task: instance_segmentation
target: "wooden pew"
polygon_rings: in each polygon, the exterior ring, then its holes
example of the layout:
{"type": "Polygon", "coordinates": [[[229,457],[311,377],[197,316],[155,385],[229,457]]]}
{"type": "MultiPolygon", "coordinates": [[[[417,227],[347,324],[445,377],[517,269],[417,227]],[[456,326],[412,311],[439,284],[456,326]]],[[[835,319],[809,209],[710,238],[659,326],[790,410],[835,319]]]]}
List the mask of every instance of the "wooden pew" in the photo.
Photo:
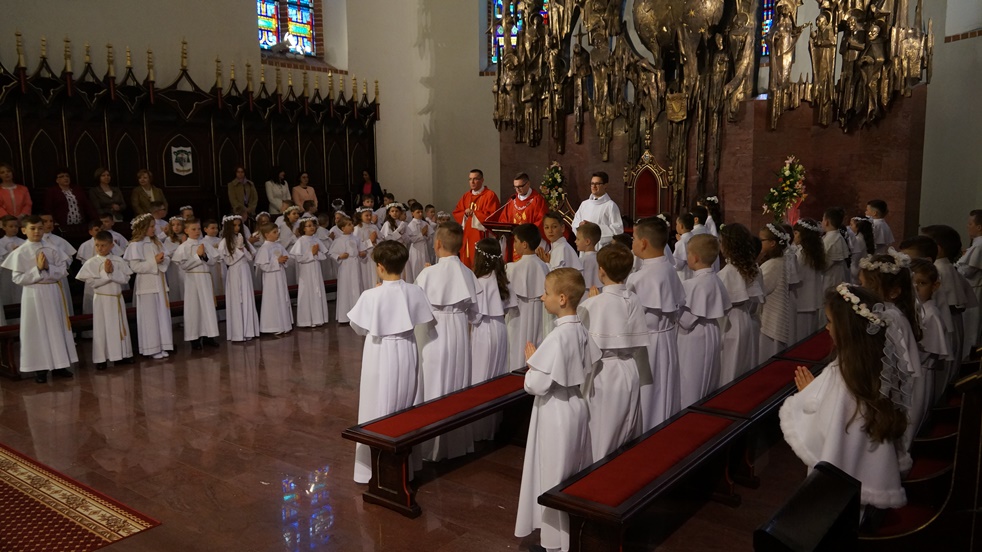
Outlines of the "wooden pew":
{"type": "Polygon", "coordinates": [[[528,410],[533,398],[524,391],[524,375],[510,373],[369,422],[348,428],[342,434],[343,438],[371,447],[372,477],[363,498],[366,502],[386,507],[414,519],[421,514],[421,509],[415,500],[415,490],[410,481],[411,471],[409,457],[414,446],[497,412],[512,408],[528,410]]]}
{"type": "MultiPolygon", "coordinates": [[[[539,504],[567,512],[570,518],[571,552],[618,551],[622,549],[625,531],[635,517],[654,502],[681,483],[686,476],[705,466],[715,458],[725,457],[733,445],[746,443],[748,433],[776,412],[787,396],[794,392],[793,374],[797,365],[806,365],[814,373],[819,372],[825,363],[814,360],[828,358],[832,342],[824,330],[815,333],[790,349],[799,359],[773,358],[617,450],[599,462],[568,479],[539,497],[539,504]]],[[[749,465],[752,480],[752,455],[747,452],[741,455],[749,465]]],[[[724,464],[724,485],[732,486],[729,473],[724,464]]],[[[744,444],[740,449],[746,451],[752,449],[744,444]]]]}
{"type": "MultiPolygon", "coordinates": [[[[4,326],[0,326],[0,375],[17,380],[21,379],[21,374],[18,369],[19,354],[18,343],[20,331],[19,323],[4,326]]],[[[79,314],[69,318],[73,332],[87,331],[92,329],[92,314],[79,314]]],[[[127,307],[126,314],[131,331],[131,337],[135,340],[136,307],[127,307]]],[[[169,302],[172,319],[183,315],[183,301],[169,302]]],[[[324,280],[326,292],[336,292],[337,280],[324,280]]],[[[216,307],[219,311],[225,308],[225,295],[216,296],[216,307]]],[[[6,306],[8,312],[14,312],[19,318],[20,310],[19,305],[6,306]],[[9,309],[13,306],[16,310],[9,309]]],[[[298,293],[298,286],[290,286],[289,291],[291,298],[296,298],[298,293]]],[[[258,309],[262,294],[261,290],[256,290],[255,295],[258,309]]],[[[132,293],[128,289],[124,294],[124,299],[128,299],[132,293]]],[[[134,341],[134,350],[137,345],[134,341]]]]}

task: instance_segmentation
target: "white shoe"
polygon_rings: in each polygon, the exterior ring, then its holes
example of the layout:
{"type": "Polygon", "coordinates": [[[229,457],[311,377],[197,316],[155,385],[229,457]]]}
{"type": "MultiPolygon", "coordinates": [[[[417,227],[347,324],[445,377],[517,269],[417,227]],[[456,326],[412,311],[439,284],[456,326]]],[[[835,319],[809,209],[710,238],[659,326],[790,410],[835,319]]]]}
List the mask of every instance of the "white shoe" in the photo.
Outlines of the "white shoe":
{"type": "Polygon", "coordinates": [[[163,359],[168,357],[168,354],[165,352],[161,352],[152,356],[153,359],[163,359]]]}

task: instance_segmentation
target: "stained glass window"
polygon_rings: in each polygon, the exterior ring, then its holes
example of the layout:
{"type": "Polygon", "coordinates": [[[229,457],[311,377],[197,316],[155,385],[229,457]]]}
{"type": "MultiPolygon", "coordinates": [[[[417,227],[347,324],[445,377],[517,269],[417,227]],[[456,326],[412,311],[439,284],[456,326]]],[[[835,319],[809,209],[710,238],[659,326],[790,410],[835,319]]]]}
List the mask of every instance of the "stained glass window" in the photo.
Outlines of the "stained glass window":
{"type": "Polygon", "coordinates": [[[287,4],[288,16],[288,27],[287,31],[294,39],[290,41],[293,51],[305,55],[314,55],[313,12],[312,0],[289,0],[287,4]]]}
{"type": "MultiPolygon", "coordinates": [[[[493,33],[491,38],[490,59],[491,65],[496,64],[506,44],[506,39],[502,23],[503,5],[503,0],[493,0],[491,17],[492,16],[493,33]]],[[[510,30],[508,38],[510,41],[510,48],[516,46],[518,33],[523,27],[524,23],[520,15],[514,16],[515,12],[515,8],[513,4],[511,8],[514,24],[510,30]]],[[[543,17],[543,23],[548,26],[548,8],[549,0],[544,0],[543,4],[543,8],[540,12],[543,17]]]]}
{"type": "Polygon", "coordinates": [[[762,3],[761,35],[760,40],[760,52],[761,56],[769,56],[769,49],[766,42],[766,38],[773,22],[775,2],[775,0],[763,0],[762,3]]]}
{"type": "Polygon", "coordinates": [[[278,8],[276,0],[257,0],[258,30],[258,37],[260,48],[265,49],[270,49],[279,42],[279,29],[278,8]]]}

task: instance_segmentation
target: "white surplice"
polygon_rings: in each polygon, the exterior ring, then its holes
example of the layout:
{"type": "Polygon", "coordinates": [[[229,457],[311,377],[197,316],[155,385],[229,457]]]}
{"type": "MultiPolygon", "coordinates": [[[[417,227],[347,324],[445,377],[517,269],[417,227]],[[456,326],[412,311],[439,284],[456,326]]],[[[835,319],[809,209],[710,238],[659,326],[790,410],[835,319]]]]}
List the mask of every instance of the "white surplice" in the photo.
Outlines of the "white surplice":
{"type": "Polygon", "coordinates": [[[581,203],[573,219],[572,226],[575,229],[579,227],[581,222],[586,221],[592,222],[601,227],[601,238],[597,246],[597,250],[612,241],[613,236],[622,234],[624,230],[620,211],[617,205],[607,193],[598,198],[591,196],[581,203]]]}
{"type": "MultiPolygon", "coordinates": [[[[478,384],[508,372],[508,343],[503,303],[494,272],[477,279],[478,292],[477,297],[477,317],[472,324],[471,335],[472,358],[471,385],[478,384]]],[[[473,437],[475,441],[493,439],[501,416],[497,414],[472,424],[473,437]]]]}
{"type": "MultiPolygon", "coordinates": [[[[61,252],[67,260],[66,270],[71,264],[71,260],[77,252],[76,248],[72,246],[69,242],[60,236],[52,233],[45,233],[42,238],[42,243],[48,247],[54,248],[61,252]]],[[[75,314],[69,283],[67,271],[60,281],[62,289],[66,299],[67,309],[69,316],[73,316],[75,314]]]]}
{"type": "Polygon", "coordinates": [[[686,295],[686,303],[679,317],[679,334],[680,398],[682,408],[686,408],[715,390],[719,384],[721,340],[719,321],[732,306],[725,288],[711,267],[694,271],[692,278],[682,282],[686,295]]]}
{"type": "Polygon", "coordinates": [[[812,268],[805,260],[802,248],[797,248],[796,256],[798,263],[797,267],[800,283],[797,289],[795,333],[794,342],[801,341],[819,329],[821,320],[824,320],[823,311],[825,284],[823,273],[812,268]]]}
{"type": "Polygon", "coordinates": [[[219,258],[219,253],[202,239],[197,240],[189,238],[174,251],[171,262],[179,267],[183,274],[184,288],[184,309],[183,320],[185,341],[193,341],[203,337],[213,338],[219,336],[219,330],[214,291],[212,281],[213,277],[211,267],[215,265],[219,258]],[[197,250],[199,246],[204,246],[204,256],[199,256],[197,250]]]}
{"type": "MultiPolygon", "coordinates": [[[[982,236],[974,238],[960,259],[955,263],[956,269],[967,281],[975,296],[977,305],[982,305],[982,236]]],[[[966,335],[965,350],[970,352],[974,347],[982,346],[982,308],[978,306],[967,308],[964,314],[966,335]]]]}
{"type": "Polygon", "coordinates": [[[629,440],[640,435],[642,431],[642,419],[640,386],[650,386],[652,382],[647,357],[649,331],[646,325],[643,307],[637,295],[622,284],[606,285],[600,294],[581,303],[577,310],[578,315],[593,341],[602,352],[601,359],[595,363],[582,388],[584,397],[589,405],[590,415],[589,425],[594,462],[598,461],[629,440]]]}
{"type": "Polygon", "coordinates": [[[748,283],[733,264],[728,264],[718,274],[731,302],[731,307],[722,321],[721,356],[719,386],[728,384],[757,365],[760,325],[757,316],[760,306],[763,302],[762,276],[759,271],[754,279],[748,283]]]}
{"type": "Polygon", "coordinates": [[[946,374],[944,363],[950,356],[949,341],[940,312],[934,300],[931,299],[923,303],[918,300],[918,318],[921,324],[922,336],[919,346],[921,364],[927,378],[931,379],[932,391],[929,400],[929,404],[936,404],[944,394],[947,384],[946,374]]]}
{"type": "Polygon", "coordinates": [[[681,409],[677,331],[677,317],[685,303],[685,291],[676,271],[672,256],[663,256],[643,260],[639,270],[628,277],[626,287],[636,293],[644,309],[645,322],[648,330],[647,348],[648,364],[651,374],[652,385],[641,386],[641,402],[644,432],[663,422],[681,409]]]}
{"type": "Polygon", "coordinates": [[[794,262],[793,257],[780,256],[766,261],[760,266],[765,301],[761,310],[761,329],[757,362],[761,363],[783,350],[794,341],[795,335],[796,308],[790,294],[789,282],[791,269],[788,265],[794,262]]]}
{"type": "Polygon", "coordinates": [[[785,400],[779,412],[780,424],[786,441],[810,472],[819,461],[829,462],[861,482],[861,503],[883,508],[897,508],[906,504],[906,495],[901,483],[900,473],[910,468],[911,460],[901,444],[892,442],[874,443],[862,428],[866,423],[855,398],[848,390],[841,374],[837,358],[801,391],[785,400]]]}
{"type": "Polygon", "coordinates": [[[429,242],[429,225],[425,219],[417,219],[413,218],[408,224],[405,236],[408,242],[409,252],[409,257],[406,271],[407,281],[413,282],[429,261],[429,254],[432,249],[429,242]],[[423,228],[427,228],[427,235],[422,235],[423,228]]]}
{"type": "Polygon", "coordinates": [[[568,243],[564,237],[560,237],[550,245],[550,250],[549,271],[559,268],[573,268],[582,272],[583,270],[583,265],[578,256],[574,248],[568,243]]]}
{"type": "Polygon", "coordinates": [[[362,290],[368,289],[374,287],[376,282],[376,265],[372,258],[372,254],[374,246],[371,240],[371,234],[376,233],[377,239],[380,239],[381,232],[375,224],[360,224],[355,227],[353,234],[362,242],[360,249],[366,251],[366,255],[359,260],[362,282],[360,286],[362,290]]]}
{"type": "Polygon", "coordinates": [[[292,330],[293,318],[287,280],[286,268],[285,263],[279,263],[279,257],[288,256],[287,250],[278,242],[266,241],[256,254],[255,263],[256,268],[262,272],[263,279],[262,296],[260,314],[260,332],[279,334],[292,330]]]}
{"type": "Polygon", "coordinates": [[[253,255],[250,247],[240,235],[235,237],[233,251],[229,252],[226,240],[219,241],[218,252],[226,268],[225,293],[225,315],[227,340],[235,342],[248,340],[260,335],[259,321],[256,309],[253,282],[253,255]]]}
{"type": "Polygon", "coordinates": [[[67,311],[70,298],[63,290],[62,280],[66,277],[69,259],[63,252],[43,242],[26,242],[7,255],[2,264],[2,268],[12,271],[12,282],[21,288],[20,345],[19,372],[31,372],[67,368],[78,359],[67,311]],[[44,253],[49,268],[42,271],[37,268],[37,254],[44,253]]]}
{"type": "MultiPolygon", "coordinates": [[[[417,403],[437,398],[471,385],[471,353],[468,322],[476,320],[479,288],[475,275],[455,256],[440,257],[438,262],[422,271],[416,281],[426,294],[434,314],[434,320],[416,328],[416,335],[420,350],[420,378],[416,399],[417,403]]],[[[465,426],[425,443],[421,446],[422,458],[434,461],[456,457],[473,451],[473,441],[469,426],[465,426]]]]}
{"type": "MultiPolygon", "coordinates": [[[[93,313],[93,301],[94,295],[93,280],[84,280],[82,311],[85,315],[93,313]]],[[[83,264],[89,259],[96,255],[94,238],[91,238],[80,245],[75,256],[78,261],[83,264]]],[[[122,257],[126,247],[120,248],[115,242],[110,254],[118,257],[122,257]]],[[[123,282],[124,289],[129,282],[123,282]]]]}
{"type": "Polygon", "coordinates": [[[290,250],[290,254],[296,260],[298,271],[297,327],[316,327],[329,322],[329,313],[321,261],[329,257],[322,241],[313,236],[301,236],[290,250]],[[316,244],[319,248],[318,254],[313,254],[313,248],[316,244]]]}
{"type": "Polygon", "coordinates": [[[889,248],[894,243],[894,236],[886,220],[881,218],[872,218],[872,227],[876,254],[886,254],[889,248]]]}
{"type": "MultiPolygon", "coordinates": [[[[418,380],[417,367],[417,345],[413,327],[433,321],[433,315],[424,292],[417,286],[398,281],[383,281],[382,285],[365,291],[351,310],[345,314],[355,332],[365,337],[362,356],[358,411],[358,424],[364,423],[412,406],[415,400],[418,380]]],[[[354,480],[359,483],[368,483],[371,477],[371,462],[370,449],[366,445],[356,444],[354,480]]]]}
{"type": "Polygon", "coordinates": [[[508,340],[509,370],[516,370],[525,366],[524,352],[526,343],[530,342],[537,346],[541,343],[544,336],[543,329],[543,320],[544,308],[540,297],[544,294],[544,282],[549,270],[547,264],[533,254],[521,256],[520,260],[506,264],[506,272],[514,298],[514,307],[507,310],[505,318],[508,340]]]}
{"type": "MultiPolygon", "coordinates": [[[[225,280],[225,264],[219,261],[210,267],[212,275],[212,281],[213,287],[216,297],[225,294],[224,282],[225,280]]],[[[223,241],[220,237],[203,236],[202,241],[211,247],[215,249],[217,255],[219,243],[223,241]]],[[[222,256],[219,253],[219,258],[222,256]]]]}
{"type": "MultiPolygon", "coordinates": [[[[13,283],[11,271],[0,271],[0,304],[4,305],[15,304],[19,304],[21,300],[21,288],[13,283]]],[[[9,237],[4,235],[0,240],[0,263],[2,263],[11,252],[25,242],[25,240],[16,236],[9,237]]]]}
{"type": "Polygon", "coordinates": [[[161,239],[164,253],[171,261],[165,274],[168,290],[168,300],[171,302],[182,301],[184,296],[184,274],[177,263],[173,262],[173,256],[181,244],[178,242],[174,242],[169,238],[161,239]]]}
{"type": "Polygon", "coordinates": [[[93,290],[92,312],[93,316],[92,345],[92,362],[97,364],[109,361],[113,362],[132,357],[133,353],[129,326],[126,314],[126,307],[122,297],[122,289],[133,273],[126,261],[119,256],[112,254],[107,258],[99,255],[88,258],[75,277],[93,290]],[[107,273],[105,267],[107,259],[113,263],[113,273],[107,273]]]}
{"type": "Polygon", "coordinates": [[[569,550],[569,525],[567,513],[538,505],[538,497],[564,480],[592,463],[588,408],[579,388],[600,357],[600,351],[591,341],[586,330],[576,316],[564,316],[556,320],[556,328],[542,343],[528,361],[529,369],[525,376],[525,389],[534,399],[526,445],[515,530],[516,537],[525,537],[536,529],[541,529],[540,545],[548,549],[569,550]]]}
{"type": "Polygon", "coordinates": [[[338,264],[337,288],[336,297],[336,311],[339,323],[349,323],[347,313],[354,306],[363,290],[362,265],[359,254],[363,242],[354,234],[341,234],[335,239],[330,251],[330,255],[338,264]],[[341,258],[345,253],[347,257],[341,258]]]}
{"type": "Polygon", "coordinates": [[[165,274],[170,264],[170,259],[165,254],[161,263],[156,262],[156,255],[163,252],[162,247],[154,243],[149,236],[139,241],[130,241],[123,257],[136,275],[133,293],[133,300],[136,305],[137,313],[138,345],[140,354],[150,356],[174,349],[173,342],[172,325],[165,278],[165,274]]]}
{"type": "Polygon", "coordinates": [[[837,230],[832,230],[825,233],[823,237],[823,243],[826,254],[827,267],[823,275],[823,289],[825,290],[836,287],[839,283],[846,282],[850,282],[849,262],[850,260],[850,248],[842,234],[837,230]]]}

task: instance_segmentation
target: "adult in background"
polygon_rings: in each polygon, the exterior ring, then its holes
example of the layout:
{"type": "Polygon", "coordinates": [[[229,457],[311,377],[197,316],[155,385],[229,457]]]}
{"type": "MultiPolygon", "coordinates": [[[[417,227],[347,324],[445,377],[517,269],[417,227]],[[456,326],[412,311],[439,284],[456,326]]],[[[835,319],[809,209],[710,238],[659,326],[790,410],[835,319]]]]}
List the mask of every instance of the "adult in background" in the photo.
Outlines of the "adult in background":
{"type": "Polygon", "coordinates": [[[295,205],[303,207],[305,201],[313,201],[316,209],[318,205],[318,201],[316,193],[313,187],[309,185],[309,173],[306,171],[301,171],[298,176],[298,184],[292,190],[292,199],[295,205]]]}
{"type": "Polygon", "coordinates": [[[98,213],[93,209],[81,187],[72,184],[71,176],[67,167],[63,167],[56,170],[56,184],[46,189],[44,204],[45,211],[51,214],[56,225],[60,226],[62,233],[70,240],[86,234],[85,225],[88,221],[98,219],[98,213]]]}
{"type": "Polygon", "coordinates": [[[362,171],[362,177],[363,181],[358,190],[358,194],[359,198],[363,198],[369,196],[373,197],[374,205],[381,205],[383,198],[383,191],[379,183],[373,179],[372,175],[367,168],[362,171]]]}
{"type": "MultiPolygon", "coordinates": [[[[547,201],[537,190],[533,189],[531,182],[527,173],[521,173],[515,176],[513,184],[516,193],[506,204],[499,217],[499,221],[517,224],[529,223],[537,226],[541,235],[544,235],[543,228],[543,219],[549,208],[547,201]]],[[[512,251],[513,258],[517,260],[521,256],[512,251]]]]}
{"type": "Polygon", "coordinates": [[[271,215],[282,215],[282,202],[292,200],[289,184],[286,180],[286,172],[279,168],[274,168],[272,172],[272,176],[265,184],[265,191],[269,203],[268,210],[271,215]]]}
{"type": "Polygon", "coordinates": [[[624,233],[623,223],[619,209],[607,193],[609,178],[606,172],[598,171],[593,174],[590,181],[591,197],[583,201],[579,207],[572,223],[574,230],[585,222],[592,222],[601,227],[601,240],[597,246],[597,250],[610,243],[614,236],[624,233]]]}
{"type": "Polygon", "coordinates": [[[486,230],[482,223],[493,213],[498,210],[500,204],[497,195],[484,185],[484,176],[482,171],[478,169],[471,169],[468,180],[470,189],[460,199],[453,212],[453,219],[461,224],[464,230],[464,240],[460,255],[461,259],[467,267],[472,268],[475,246],[478,241],[483,238],[486,230]]]}
{"type": "Polygon", "coordinates": [[[94,186],[88,190],[88,198],[93,208],[100,214],[105,213],[109,213],[113,216],[114,222],[119,222],[123,221],[123,211],[125,207],[125,202],[122,191],[117,187],[111,185],[112,180],[111,173],[103,167],[100,167],[94,171],[94,186]]]}
{"type": "Polygon", "coordinates": [[[245,169],[241,165],[235,168],[235,178],[227,184],[228,194],[233,213],[238,213],[244,210],[247,216],[251,218],[255,216],[259,197],[256,187],[253,182],[246,178],[245,169]]]}
{"type": "Polygon", "coordinates": [[[148,169],[141,169],[136,174],[138,182],[138,186],[131,192],[130,204],[134,212],[134,217],[144,214],[152,214],[150,205],[154,202],[163,202],[166,208],[167,202],[161,189],[153,185],[153,175],[148,169]]]}
{"type": "Polygon", "coordinates": [[[14,175],[13,168],[10,164],[4,163],[0,163],[0,216],[5,216],[10,215],[18,217],[22,217],[31,214],[32,206],[32,200],[29,191],[26,186],[14,183],[14,175]]]}

